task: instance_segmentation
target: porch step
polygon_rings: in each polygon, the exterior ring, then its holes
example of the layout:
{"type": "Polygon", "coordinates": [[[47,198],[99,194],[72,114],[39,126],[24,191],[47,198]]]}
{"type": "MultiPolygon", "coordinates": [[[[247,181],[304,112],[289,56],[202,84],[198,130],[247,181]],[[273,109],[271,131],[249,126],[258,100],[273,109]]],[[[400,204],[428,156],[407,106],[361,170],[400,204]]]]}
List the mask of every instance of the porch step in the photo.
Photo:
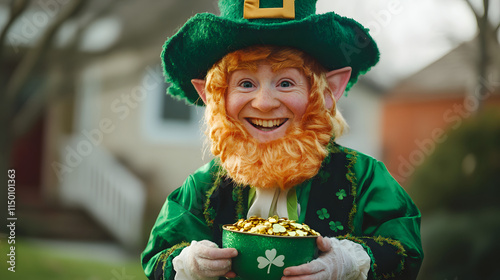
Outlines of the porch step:
{"type": "Polygon", "coordinates": [[[114,240],[110,234],[96,223],[91,217],[81,210],[77,209],[73,209],[58,205],[51,205],[36,196],[26,194],[19,196],[16,210],[17,221],[16,224],[16,234],[19,236],[54,239],[60,239],[80,241],[112,241],[114,240]]]}

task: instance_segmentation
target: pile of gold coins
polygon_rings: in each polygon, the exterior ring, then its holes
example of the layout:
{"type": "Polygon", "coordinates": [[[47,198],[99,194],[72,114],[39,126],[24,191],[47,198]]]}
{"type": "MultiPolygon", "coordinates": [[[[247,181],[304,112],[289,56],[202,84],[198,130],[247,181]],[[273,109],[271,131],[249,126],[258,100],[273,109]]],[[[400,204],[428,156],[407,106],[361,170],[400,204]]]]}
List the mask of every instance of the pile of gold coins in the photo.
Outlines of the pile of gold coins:
{"type": "Polygon", "coordinates": [[[288,236],[319,236],[320,234],[314,230],[309,227],[308,225],[297,223],[293,220],[290,220],[286,218],[278,218],[278,216],[269,217],[268,219],[253,216],[246,220],[242,219],[231,225],[225,225],[224,228],[230,230],[259,234],[267,235],[288,236]]]}

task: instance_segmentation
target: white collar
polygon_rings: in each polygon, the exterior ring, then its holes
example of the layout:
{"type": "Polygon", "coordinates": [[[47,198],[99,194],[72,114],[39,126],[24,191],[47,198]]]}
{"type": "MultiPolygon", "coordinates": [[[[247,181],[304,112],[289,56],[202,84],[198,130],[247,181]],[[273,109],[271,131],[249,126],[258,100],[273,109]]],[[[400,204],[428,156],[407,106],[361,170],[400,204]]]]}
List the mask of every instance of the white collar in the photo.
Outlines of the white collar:
{"type": "Polygon", "coordinates": [[[288,218],[287,203],[287,196],[289,189],[285,190],[282,190],[278,188],[255,188],[256,192],[254,200],[248,211],[247,218],[254,216],[266,218],[276,215],[281,218],[285,217],[288,218]]]}

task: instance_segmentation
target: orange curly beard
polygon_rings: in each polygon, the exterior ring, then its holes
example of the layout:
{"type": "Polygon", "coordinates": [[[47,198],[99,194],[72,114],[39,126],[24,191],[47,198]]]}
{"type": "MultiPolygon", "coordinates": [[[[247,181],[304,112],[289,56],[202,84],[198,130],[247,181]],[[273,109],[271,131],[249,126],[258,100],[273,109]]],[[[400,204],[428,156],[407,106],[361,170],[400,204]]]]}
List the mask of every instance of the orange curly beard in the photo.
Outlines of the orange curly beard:
{"type": "MultiPolygon", "coordinates": [[[[340,115],[336,118],[335,104],[330,111],[325,108],[324,92],[328,90],[325,74],[316,74],[308,69],[302,69],[309,78],[311,87],[308,107],[304,115],[300,126],[291,126],[283,138],[264,143],[259,142],[251,136],[239,122],[230,118],[226,114],[224,95],[226,91],[226,83],[228,74],[224,64],[228,63],[223,60],[220,64],[215,66],[207,75],[207,106],[205,114],[205,118],[208,125],[208,135],[211,141],[211,152],[220,159],[222,166],[236,183],[261,188],[275,188],[288,189],[309,179],[316,175],[320,168],[323,160],[328,152],[326,147],[334,135],[342,133],[345,123],[340,115]]],[[[253,53],[246,51],[244,57],[248,58],[253,53]]],[[[304,67],[303,62],[296,63],[304,67]]],[[[291,58],[287,58],[287,64],[291,58]]],[[[243,58],[235,55],[239,59],[243,58]]]]}
{"type": "Polygon", "coordinates": [[[304,126],[304,128],[292,127],[283,138],[266,143],[260,143],[246,132],[242,126],[224,116],[220,118],[226,118],[222,123],[228,122],[232,125],[223,125],[213,131],[212,144],[212,153],[220,158],[221,163],[231,178],[237,183],[262,188],[270,188],[279,187],[283,189],[288,189],[316,175],[327,153],[326,146],[332,136],[332,126],[325,111],[321,117],[311,113],[311,118],[315,120],[314,124],[304,126]]]}

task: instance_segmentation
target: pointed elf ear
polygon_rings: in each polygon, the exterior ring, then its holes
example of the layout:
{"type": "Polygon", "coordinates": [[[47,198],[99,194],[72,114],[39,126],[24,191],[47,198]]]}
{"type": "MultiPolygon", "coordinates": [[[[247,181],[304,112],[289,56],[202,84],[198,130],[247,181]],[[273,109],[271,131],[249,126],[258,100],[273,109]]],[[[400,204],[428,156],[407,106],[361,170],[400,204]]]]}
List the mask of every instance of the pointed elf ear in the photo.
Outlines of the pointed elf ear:
{"type": "MultiPolygon", "coordinates": [[[[340,99],[345,90],[348,83],[351,75],[352,69],[351,67],[344,67],[344,68],[333,70],[327,73],[326,76],[329,87],[332,92],[336,102],[340,99]]],[[[325,96],[326,106],[330,110],[333,105],[333,100],[331,100],[331,96],[326,94],[325,96]]]]}
{"type": "Polygon", "coordinates": [[[206,85],[205,80],[199,79],[192,79],[191,82],[198,93],[200,97],[206,105],[206,100],[205,83],[206,85]]]}

